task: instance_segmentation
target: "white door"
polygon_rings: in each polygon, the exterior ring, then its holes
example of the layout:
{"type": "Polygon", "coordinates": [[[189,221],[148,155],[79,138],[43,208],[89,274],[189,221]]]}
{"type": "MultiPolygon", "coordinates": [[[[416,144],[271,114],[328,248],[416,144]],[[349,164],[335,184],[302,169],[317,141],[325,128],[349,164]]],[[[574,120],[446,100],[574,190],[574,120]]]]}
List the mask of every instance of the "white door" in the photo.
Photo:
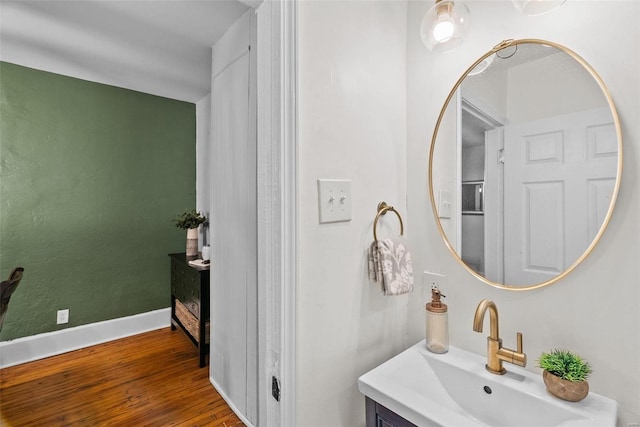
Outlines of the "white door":
{"type": "Polygon", "coordinates": [[[617,167],[617,137],[609,109],[599,109],[513,125],[504,127],[504,253],[505,283],[516,285],[541,283],[551,279],[564,271],[582,255],[600,228],[609,206],[614,187],[617,167]]]}
{"type": "Polygon", "coordinates": [[[212,106],[211,213],[211,245],[212,249],[210,335],[210,376],[216,387],[250,424],[257,421],[257,341],[257,193],[255,61],[251,47],[255,33],[255,13],[251,10],[232,26],[213,48],[212,106]]]}

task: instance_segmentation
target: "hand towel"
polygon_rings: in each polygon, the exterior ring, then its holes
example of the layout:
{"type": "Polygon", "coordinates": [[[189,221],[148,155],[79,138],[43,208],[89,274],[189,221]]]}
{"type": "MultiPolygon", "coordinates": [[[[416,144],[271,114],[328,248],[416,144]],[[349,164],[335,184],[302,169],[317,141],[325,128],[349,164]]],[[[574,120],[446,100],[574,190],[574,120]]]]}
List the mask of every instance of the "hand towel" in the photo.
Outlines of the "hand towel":
{"type": "Polygon", "coordinates": [[[380,263],[379,254],[377,248],[377,242],[375,241],[370,244],[368,255],[369,271],[369,277],[370,281],[377,283],[382,283],[382,267],[380,263]]]}
{"type": "Polygon", "coordinates": [[[381,284],[384,295],[401,295],[413,291],[413,272],[410,252],[408,248],[406,240],[401,237],[396,238],[382,239],[372,243],[369,249],[368,259],[369,269],[369,277],[371,281],[381,284]]]}

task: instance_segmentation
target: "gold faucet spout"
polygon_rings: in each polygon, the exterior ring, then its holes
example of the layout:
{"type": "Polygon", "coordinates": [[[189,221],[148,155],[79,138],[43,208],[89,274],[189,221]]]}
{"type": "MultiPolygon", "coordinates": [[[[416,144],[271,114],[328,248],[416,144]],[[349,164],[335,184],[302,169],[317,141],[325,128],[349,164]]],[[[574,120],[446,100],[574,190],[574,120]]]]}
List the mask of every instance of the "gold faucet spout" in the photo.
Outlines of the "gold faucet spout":
{"type": "Polygon", "coordinates": [[[485,313],[489,310],[490,320],[490,334],[487,338],[487,360],[486,369],[495,374],[504,374],[506,371],[503,366],[503,361],[522,366],[526,366],[526,355],[522,349],[522,333],[517,333],[517,350],[513,350],[503,347],[501,338],[499,336],[499,331],[498,312],[497,307],[493,301],[486,299],[482,299],[478,305],[475,312],[473,324],[473,330],[482,333],[485,313]]]}
{"type": "Polygon", "coordinates": [[[474,315],[473,330],[477,332],[482,332],[483,330],[484,317],[487,310],[489,310],[490,318],[490,338],[495,340],[499,340],[499,330],[498,313],[497,308],[494,302],[487,299],[482,299],[479,304],[474,315]]]}

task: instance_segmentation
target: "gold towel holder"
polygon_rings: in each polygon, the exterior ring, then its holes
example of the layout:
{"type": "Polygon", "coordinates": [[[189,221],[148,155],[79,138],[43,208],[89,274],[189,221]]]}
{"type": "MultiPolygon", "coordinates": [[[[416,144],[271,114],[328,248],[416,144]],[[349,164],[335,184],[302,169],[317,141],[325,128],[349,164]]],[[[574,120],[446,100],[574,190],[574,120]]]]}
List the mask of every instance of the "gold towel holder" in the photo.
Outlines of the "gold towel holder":
{"type": "Polygon", "coordinates": [[[373,231],[374,241],[378,242],[377,235],[377,224],[379,219],[381,215],[385,215],[388,211],[394,212],[397,216],[400,223],[400,235],[402,236],[404,232],[403,222],[402,218],[398,212],[394,207],[387,204],[382,200],[377,207],[377,214],[374,221],[373,227],[373,231]]]}

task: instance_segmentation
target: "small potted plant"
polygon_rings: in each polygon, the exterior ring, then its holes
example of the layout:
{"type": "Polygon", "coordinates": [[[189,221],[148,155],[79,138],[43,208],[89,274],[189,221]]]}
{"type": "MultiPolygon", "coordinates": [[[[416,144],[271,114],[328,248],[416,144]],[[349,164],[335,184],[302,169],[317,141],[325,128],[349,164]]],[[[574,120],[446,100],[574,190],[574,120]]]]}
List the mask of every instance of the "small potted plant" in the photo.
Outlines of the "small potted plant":
{"type": "Polygon", "coordinates": [[[582,400],[589,394],[589,386],[587,380],[592,371],[589,363],[577,355],[567,350],[561,350],[555,349],[547,353],[543,352],[538,360],[538,364],[540,368],[544,369],[543,375],[543,379],[548,391],[552,394],[564,400],[575,402],[582,400]]]}
{"type": "Polygon", "coordinates": [[[187,259],[195,259],[198,254],[198,226],[206,221],[205,217],[194,209],[190,211],[188,210],[179,215],[176,219],[173,220],[177,228],[183,229],[187,230],[186,253],[187,259]]]}

